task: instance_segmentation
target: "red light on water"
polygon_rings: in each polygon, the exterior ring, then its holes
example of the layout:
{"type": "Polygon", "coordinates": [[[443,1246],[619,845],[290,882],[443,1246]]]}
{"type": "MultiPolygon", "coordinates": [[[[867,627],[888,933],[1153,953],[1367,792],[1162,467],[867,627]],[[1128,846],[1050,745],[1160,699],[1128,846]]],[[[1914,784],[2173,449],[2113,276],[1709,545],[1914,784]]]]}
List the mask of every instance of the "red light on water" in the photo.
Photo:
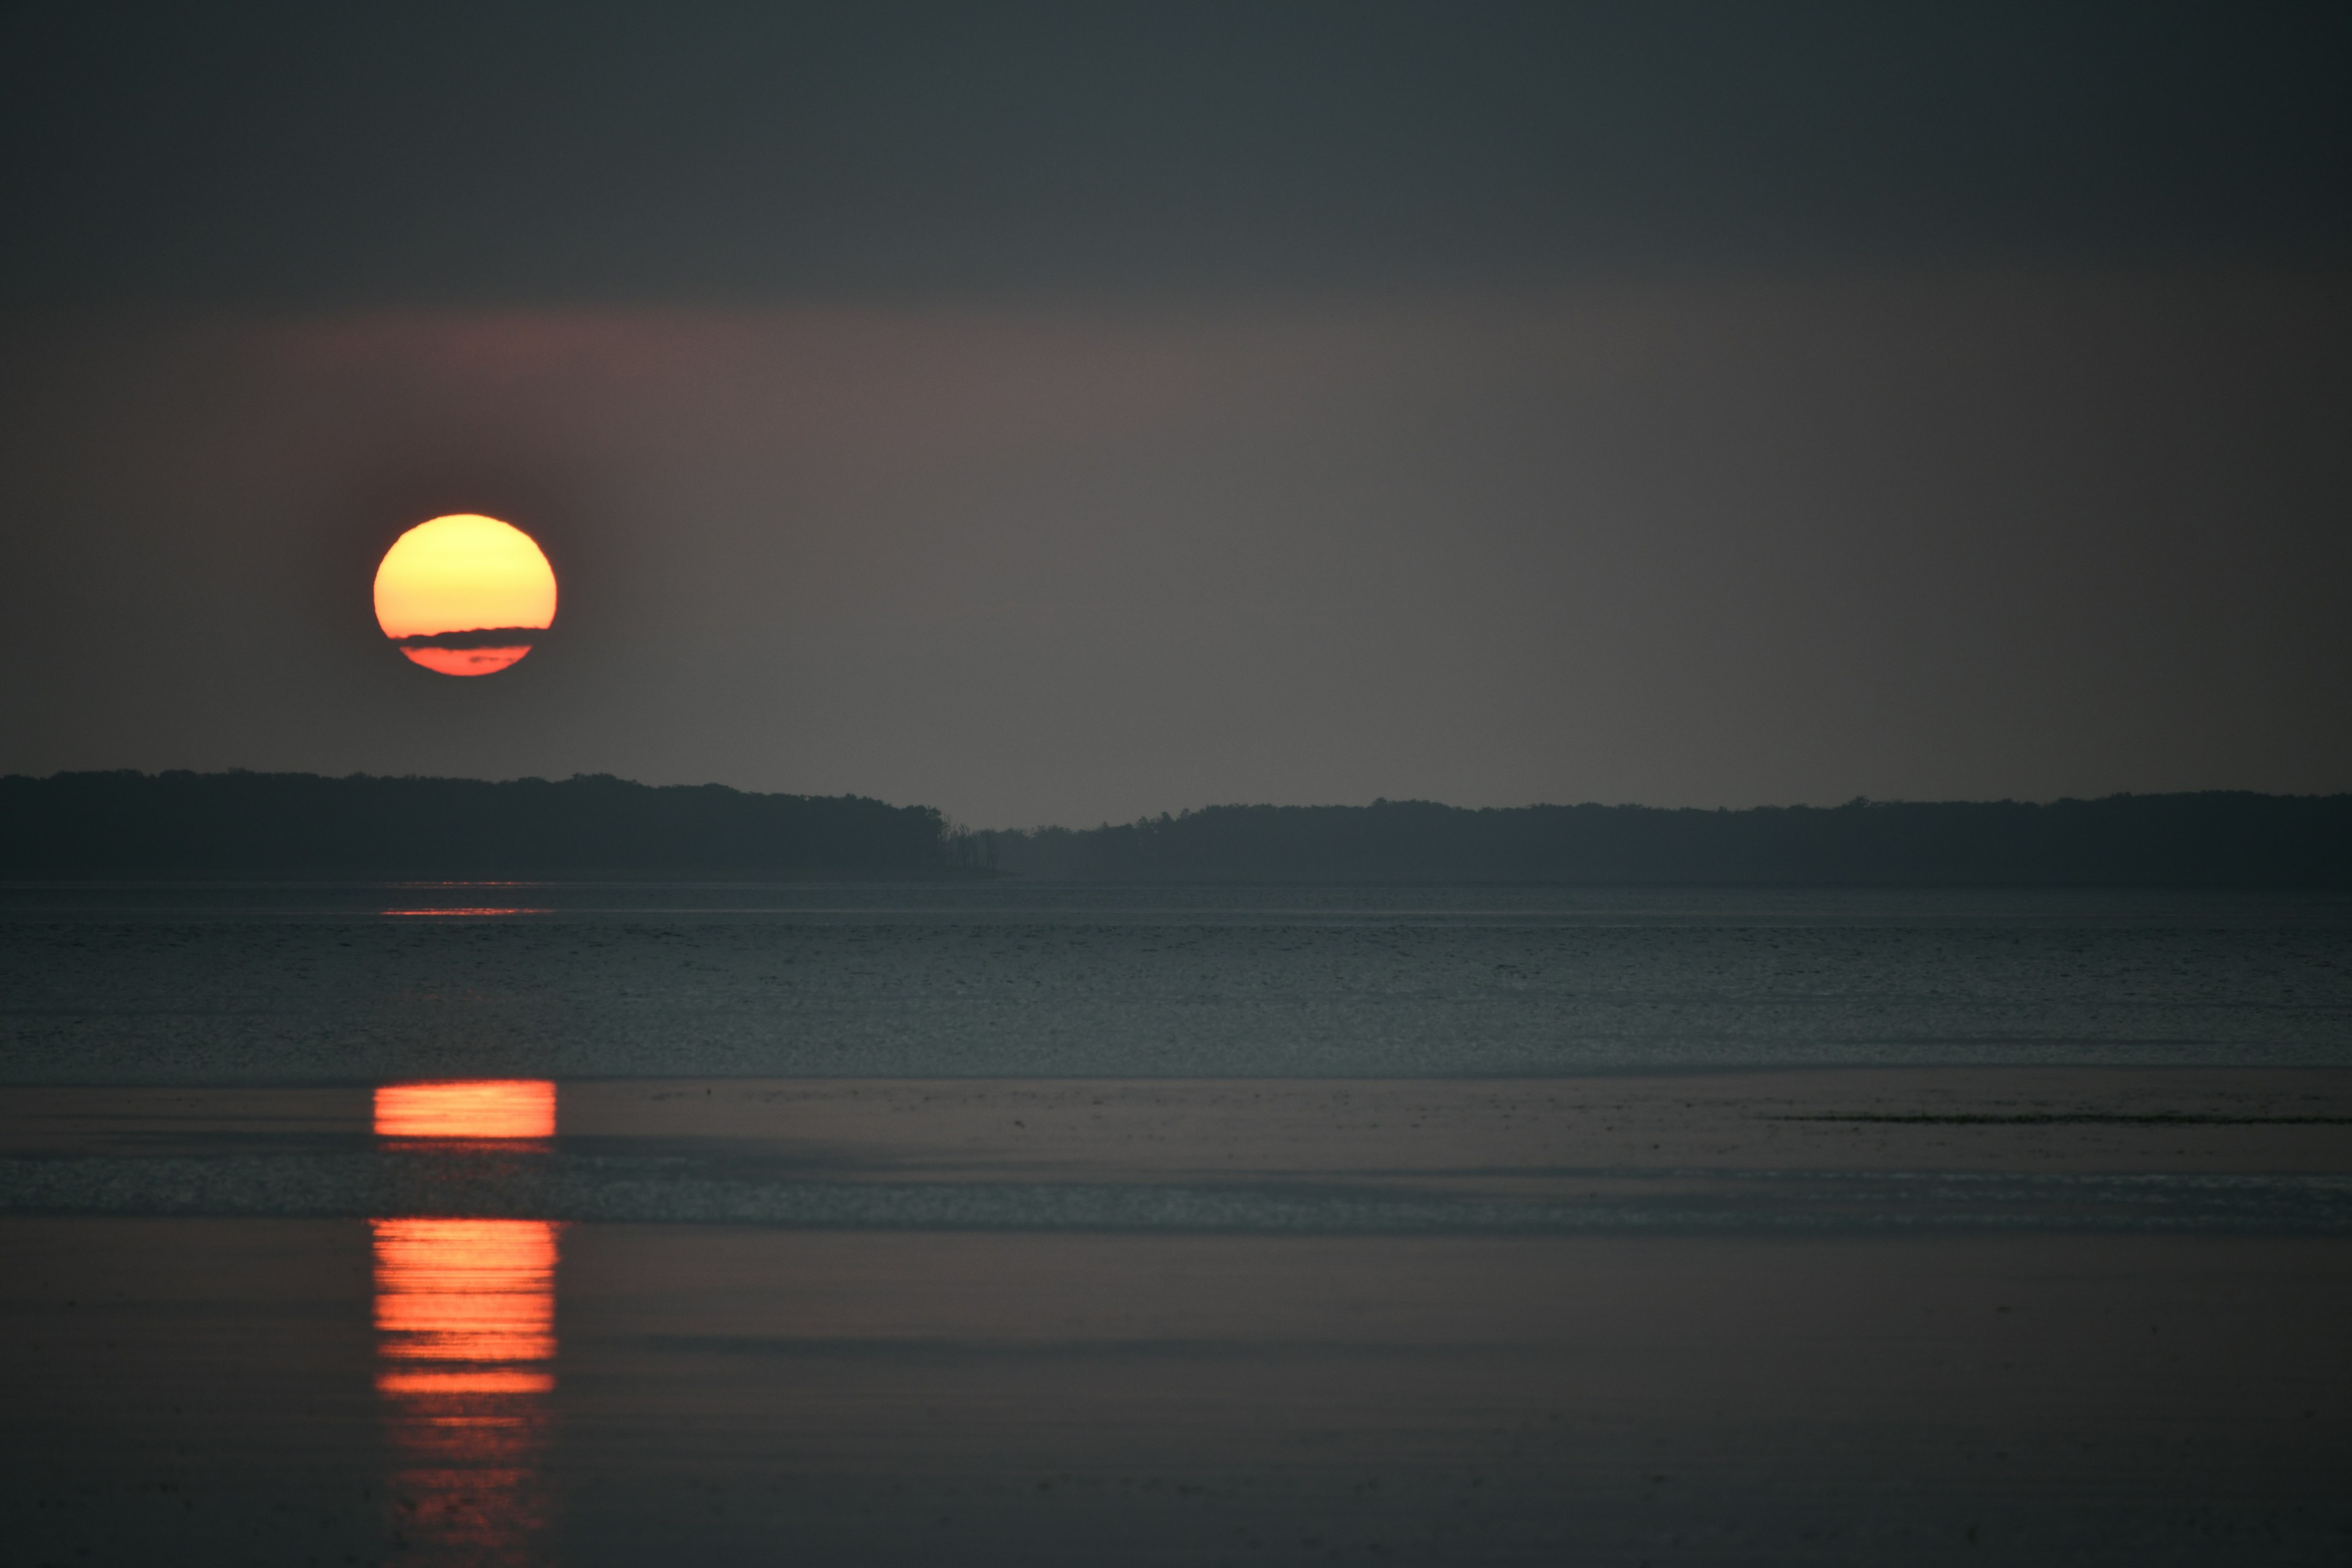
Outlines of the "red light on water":
{"type": "Polygon", "coordinates": [[[375,1256],[375,1315],[382,1356],[391,1364],[378,1383],[388,1393],[427,1387],[456,1392],[509,1392],[546,1386],[543,1373],[527,1364],[548,1363],[555,1354],[554,1291],[557,1244],[555,1225],[549,1221],[499,1219],[383,1219],[373,1222],[375,1256]]]}
{"type": "Polygon", "coordinates": [[[533,1544],[549,1525],[550,1507],[541,1470],[556,1346],[554,1309],[559,1226],[543,1220],[397,1218],[373,1220],[379,1362],[378,1379],[394,1463],[389,1480],[397,1526],[426,1561],[520,1565],[541,1560],[533,1544]]]}
{"type": "Polygon", "coordinates": [[[551,1080],[475,1080],[379,1086],[374,1095],[374,1131],[382,1137],[460,1139],[542,1139],[553,1136],[556,1120],[556,1090],[551,1080]]]}
{"type": "Polygon", "coordinates": [[[478,918],[546,914],[552,911],[545,908],[507,907],[434,907],[430,908],[387,908],[379,912],[387,917],[448,918],[478,918]]]}

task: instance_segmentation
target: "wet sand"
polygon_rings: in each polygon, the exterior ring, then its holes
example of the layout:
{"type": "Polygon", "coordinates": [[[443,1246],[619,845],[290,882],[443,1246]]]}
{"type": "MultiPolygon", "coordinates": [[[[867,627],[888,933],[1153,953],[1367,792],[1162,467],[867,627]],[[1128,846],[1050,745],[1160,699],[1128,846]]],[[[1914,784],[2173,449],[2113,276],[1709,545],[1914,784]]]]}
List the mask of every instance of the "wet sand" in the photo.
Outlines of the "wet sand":
{"type": "Polygon", "coordinates": [[[1418,1082],[619,1081],[560,1085],[557,1135],[495,1151],[375,1138],[363,1089],[9,1089],[0,1099],[0,1500],[14,1563],[1712,1562],[2341,1562],[2352,1544],[2352,1215],[2335,1196],[2352,1172],[2352,1073],[2045,1069],[1418,1082]],[[1124,1229],[1062,1226],[1013,1204],[958,1226],[661,1223],[516,1213],[383,1226],[383,1212],[305,1212],[297,1181],[197,1184],[236,1203],[290,1194],[277,1212],[139,1212],[142,1167],[318,1170],[339,1157],[416,1167],[399,1192],[446,1194],[407,1213],[475,1212],[485,1194],[583,1194],[693,1178],[761,1191],[1152,1191],[1256,1194],[1262,1208],[1149,1208],[1124,1229]],[[2301,1181],[2301,1208],[2135,1207],[2112,1194],[2218,1181],[2301,1181]],[[2095,1195],[1951,1208],[1949,1182],[2047,1177],[2095,1195]],[[1447,1230],[1442,1218],[1518,1212],[1601,1216],[1580,1230],[1447,1230]],[[1653,1223],[1689,1195],[1733,1189],[1763,1194],[1706,1223],[1653,1223]],[[1253,1217],[1406,1215],[1367,1235],[1253,1217]],[[1812,1194],[1842,1173],[1880,1196],[1823,1212],[1812,1194]],[[532,1188],[534,1163],[607,1174],[532,1188]]]}

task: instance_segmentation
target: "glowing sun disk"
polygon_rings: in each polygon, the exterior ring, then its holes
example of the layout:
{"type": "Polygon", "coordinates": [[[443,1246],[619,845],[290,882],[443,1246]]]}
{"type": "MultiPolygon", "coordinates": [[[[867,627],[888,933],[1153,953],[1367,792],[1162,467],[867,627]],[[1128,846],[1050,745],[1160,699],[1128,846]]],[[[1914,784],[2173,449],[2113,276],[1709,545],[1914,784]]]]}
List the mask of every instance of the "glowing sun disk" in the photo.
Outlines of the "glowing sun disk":
{"type": "Polygon", "coordinates": [[[503,521],[477,514],[450,514],[419,524],[402,534],[383,557],[373,582],[373,602],[379,626],[413,663],[456,677],[487,675],[509,667],[530,651],[532,639],[514,634],[551,626],[557,605],[556,579],[544,553],[529,535],[503,521]]]}

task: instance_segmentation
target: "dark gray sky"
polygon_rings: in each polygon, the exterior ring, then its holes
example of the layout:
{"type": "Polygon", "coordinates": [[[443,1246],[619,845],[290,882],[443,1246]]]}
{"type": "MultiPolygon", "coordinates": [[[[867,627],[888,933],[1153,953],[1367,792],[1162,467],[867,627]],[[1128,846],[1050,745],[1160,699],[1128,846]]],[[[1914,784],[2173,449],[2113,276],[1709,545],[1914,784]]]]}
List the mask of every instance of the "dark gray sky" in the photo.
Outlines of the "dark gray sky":
{"type": "Polygon", "coordinates": [[[1086,822],[1224,800],[1704,803],[2352,785],[2352,10],[2340,6],[1332,6],[548,8],[12,10],[0,40],[0,771],[131,765],[630,776],[927,801],[976,823],[1086,822]],[[542,539],[564,586],[557,635],[509,674],[458,682],[411,668],[375,632],[366,594],[376,554],[407,524],[450,509],[504,514],[542,539]]]}

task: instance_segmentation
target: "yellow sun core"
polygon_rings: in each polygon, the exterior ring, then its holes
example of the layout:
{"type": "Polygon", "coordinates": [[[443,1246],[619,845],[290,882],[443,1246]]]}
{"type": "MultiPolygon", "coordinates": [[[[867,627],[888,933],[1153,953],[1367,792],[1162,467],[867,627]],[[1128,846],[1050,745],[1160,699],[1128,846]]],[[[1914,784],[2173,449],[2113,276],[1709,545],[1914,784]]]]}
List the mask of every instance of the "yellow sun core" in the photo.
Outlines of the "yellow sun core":
{"type": "Polygon", "coordinates": [[[530,652],[537,635],[551,626],[556,611],[557,583],[546,557],[530,536],[503,521],[474,513],[436,517],[403,533],[383,559],[374,579],[373,596],[378,625],[408,659],[426,668],[452,676],[485,676],[509,667],[530,652]]]}

